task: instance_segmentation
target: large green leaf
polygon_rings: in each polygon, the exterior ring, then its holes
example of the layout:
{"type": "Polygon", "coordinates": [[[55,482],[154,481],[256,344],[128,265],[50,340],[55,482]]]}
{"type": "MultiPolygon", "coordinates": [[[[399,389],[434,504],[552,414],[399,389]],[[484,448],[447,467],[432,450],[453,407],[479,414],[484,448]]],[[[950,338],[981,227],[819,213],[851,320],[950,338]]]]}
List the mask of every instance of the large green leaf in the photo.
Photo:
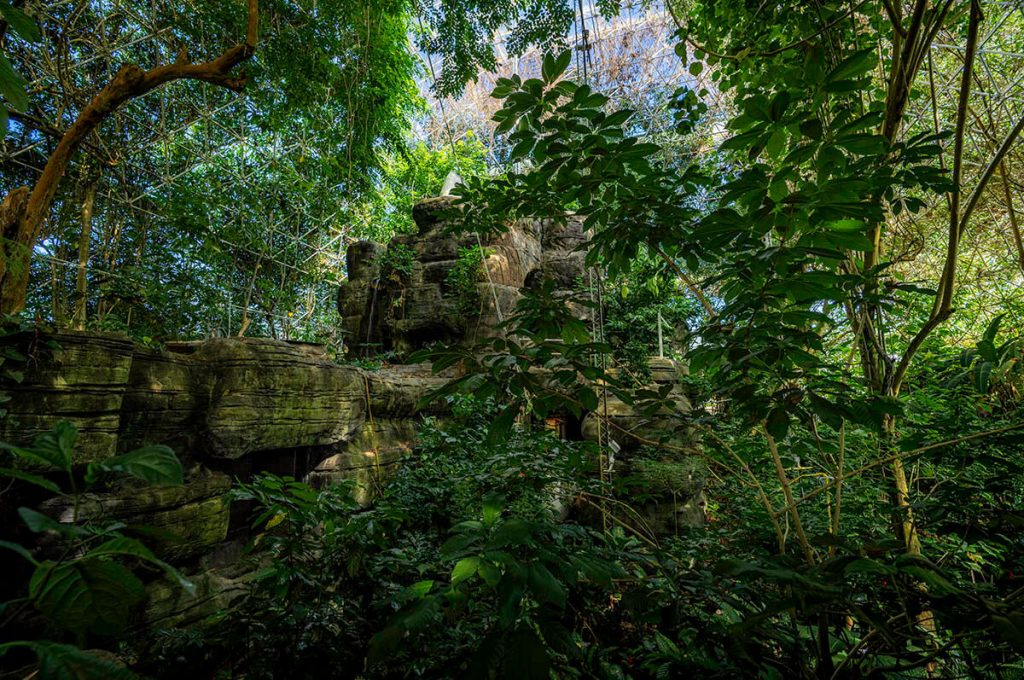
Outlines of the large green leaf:
{"type": "Polygon", "coordinates": [[[776,439],[782,439],[787,436],[790,425],[790,418],[788,413],[781,405],[771,410],[766,419],[765,425],[768,432],[776,439]]]}
{"type": "Polygon", "coordinates": [[[995,630],[1008,642],[1019,651],[1024,651],[1024,615],[1019,612],[1013,612],[1006,616],[994,615],[991,617],[995,630]]]}
{"type": "Polygon", "coordinates": [[[191,594],[195,592],[195,585],[173,566],[155,556],[152,551],[139,541],[130,537],[116,536],[90,549],[86,557],[127,556],[136,557],[157,566],[187,592],[191,594]]]}
{"type": "Polygon", "coordinates": [[[468,579],[475,574],[480,564],[480,557],[468,557],[460,560],[453,569],[451,576],[451,580],[453,584],[457,584],[468,579]]]}
{"type": "Polygon", "coordinates": [[[183,485],[184,477],[182,465],[175,453],[168,446],[154,445],[141,448],[119,456],[91,464],[87,472],[87,481],[94,482],[105,473],[120,473],[130,475],[155,485],[183,485]]]}
{"type": "Polygon", "coordinates": [[[0,541],[0,548],[4,548],[13,552],[14,552],[33,564],[38,566],[38,561],[33,556],[30,551],[20,544],[8,541],[0,541]]]}
{"type": "Polygon", "coordinates": [[[538,601],[554,604],[560,607],[565,605],[566,597],[566,592],[565,588],[544,565],[538,562],[530,565],[527,572],[528,584],[533,595],[538,601]]]}
{"type": "Polygon", "coordinates": [[[851,55],[838,64],[835,68],[826,75],[825,83],[833,83],[851,78],[865,75],[874,65],[876,59],[875,50],[868,48],[857,52],[851,55]]]}
{"type": "Polygon", "coordinates": [[[29,463],[57,469],[70,473],[73,457],[73,450],[77,435],[77,430],[71,422],[61,421],[55,425],[52,430],[43,434],[36,438],[31,447],[19,447],[0,442],[0,447],[12,452],[15,456],[24,460],[29,463]]]}
{"type": "Polygon", "coordinates": [[[28,106],[28,99],[26,91],[26,82],[22,76],[16,72],[10,62],[4,54],[0,53],[0,93],[9,103],[12,108],[18,111],[24,111],[28,106]]]}
{"type": "Polygon", "coordinates": [[[81,537],[90,534],[87,530],[75,524],[60,522],[44,514],[30,508],[22,507],[18,509],[19,515],[30,530],[35,533],[42,533],[48,531],[52,531],[63,536],[76,537],[81,537]]]}
{"type": "Polygon", "coordinates": [[[571,51],[566,50],[556,57],[550,54],[544,57],[542,65],[542,75],[546,84],[550,84],[563,75],[571,60],[572,56],[571,51]]]}
{"type": "Polygon", "coordinates": [[[33,19],[23,12],[15,8],[6,0],[0,0],[0,14],[10,27],[19,37],[28,42],[37,42],[41,39],[41,35],[38,25],[33,19]]]}
{"type": "Polygon", "coordinates": [[[29,586],[29,594],[35,605],[49,620],[77,634],[92,632],[107,635],[116,635],[124,629],[134,608],[146,596],[142,582],[123,566],[110,560],[86,558],[69,563],[59,564],[49,561],[42,563],[33,574],[29,586]]]}
{"type": "MultiPolygon", "coordinates": [[[[0,468],[0,476],[8,477],[29,483],[56,494],[62,494],[60,487],[55,483],[41,476],[20,470],[8,468],[0,468]]],[[[1,130],[3,125],[0,125],[1,130]]]]}

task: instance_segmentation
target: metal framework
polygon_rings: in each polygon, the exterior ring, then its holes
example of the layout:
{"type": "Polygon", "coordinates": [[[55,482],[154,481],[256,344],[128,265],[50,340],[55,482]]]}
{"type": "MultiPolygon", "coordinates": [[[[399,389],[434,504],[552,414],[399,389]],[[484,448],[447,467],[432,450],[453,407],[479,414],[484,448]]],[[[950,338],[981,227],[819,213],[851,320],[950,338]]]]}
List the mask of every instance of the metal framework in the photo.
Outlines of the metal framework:
{"type": "MultiPolygon", "coordinates": [[[[133,224],[167,219],[153,210],[153,198],[202,178],[211,193],[259,188],[270,177],[300,188],[318,180],[294,160],[318,151],[300,131],[268,132],[253,124],[258,114],[244,96],[196,84],[176,84],[127,105],[113,120],[110,146],[98,139],[94,151],[113,159],[100,195],[107,213],[133,224]]],[[[0,166],[38,173],[41,158],[54,143],[52,131],[61,129],[103,82],[77,82],[71,70],[110,75],[123,61],[134,60],[147,66],[173,60],[182,44],[172,18],[205,0],[148,0],[150,11],[138,11],[145,0],[105,0],[99,25],[86,25],[82,8],[97,4],[84,0],[29,0],[28,8],[47,25],[63,27],[68,43],[32,62],[29,90],[54,94],[53,120],[13,125],[0,154],[0,166]]],[[[605,20],[592,0],[578,0],[581,13],[569,38],[576,52],[573,77],[587,76],[588,83],[620,104],[637,110],[652,136],[673,135],[667,107],[672,90],[684,84],[703,92],[712,112],[726,112],[728,104],[711,82],[708,69],[692,71],[673,51],[675,23],[662,4],[630,0],[618,16],[605,20]]],[[[341,276],[345,246],[359,226],[339,223],[347,203],[342,187],[336,187],[337,203],[327,206],[297,190],[288,193],[299,198],[271,214],[257,216],[241,201],[210,217],[210,236],[225,250],[321,281],[341,276]],[[232,242],[223,226],[249,224],[262,220],[261,232],[272,235],[260,241],[232,242]]],[[[967,135],[971,172],[980,174],[987,153],[1024,112],[1024,54],[1017,31],[1024,25],[1024,0],[986,0],[986,30],[979,44],[975,87],[971,97],[972,118],[967,135]]],[[[488,96],[497,77],[517,73],[528,77],[539,73],[541,56],[537,49],[513,58],[498,40],[499,66],[496,73],[484,73],[457,99],[437,100],[429,89],[429,79],[421,84],[434,112],[421,123],[420,134],[439,145],[472,131],[498,149],[490,119],[499,103],[488,96]]],[[[957,41],[940,37],[933,46],[924,87],[932,87],[936,96],[917,101],[909,119],[914,130],[948,118],[962,57],[957,41]]],[[[1024,183],[1012,170],[1023,166],[1020,145],[1005,159],[1006,192],[989,191],[983,208],[1011,250],[1010,229],[1024,209],[1024,183]]],[[[219,27],[203,27],[186,41],[192,54],[212,54],[222,47],[219,27]]],[[[711,151],[725,130],[713,123],[690,151],[695,154],[711,151]]],[[[36,254],[58,268],[77,264],[46,249],[45,244],[36,254]]],[[[314,305],[330,305],[328,287],[321,286],[314,305]]],[[[237,301],[228,299],[225,317],[241,312],[237,301]]],[[[105,265],[90,263],[90,270],[103,274],[105,265]]],[[[311,309],[296,310],[295,319],[313,313],[311,309]]]]}
{"type": "MultiPolygon", "coordinates": [[[[258,189],[271,175],[276,182],[301,187],[318,181],[295,160],[318,152],[300,130],[274,135],[254,125],[257,113],[245,96],[197,83],[175,83],[123,106],[104,129],[109,145],[100,138],[87,149],[104,165],[104,177],[96,200],[106,218],[114,215],[129,224],[159,223],[168,217],[153,211],[154,198],[201,178],[211,195],[258,189]]],[[[64,42],[24,60],[29,91],[53,94],[53,121],[16,120],[3,143],[0,164],[31,176],[41,171],[43,159],[56,142],[54,132],[68,127],[73,116],[122,64],[133,62],[145,67],[173,61],[184,43],[192,54],[215,54],[225,46],[218,27],[200,25],[198,33],[183,38],[177,33],[174,18],[195,9],[204,0],[106,0],[98,13],[99,23],[89,23],[88,0],[29,1],[27,8],[43,26],[59,27],[64,42]],[[70,71],[94,74],[95,79],[80,83],[70,71]]],[[[290,202],[272,214],[256,216],[244,202],[229,204],[210,218],[209,238],[222,250],[261,262],[265,272],[274,269],[301,273],[312,281],[336,279],[342,271],[345,241],[350,229],[337,219],[345,204],[344,192],[337,186],[338,203],[327,207],[299,191],[289,191],[290,202]],[[239,242],[228,237],[226,226],[251,224],[258,219],[269,238],[239,242]]],[[[58,256],[46,241],[35,252],[40,261],[71,270],[79,263],[58,256]]],[[[229,297],[219,325],[226,326],[241,316],[242,307],[229,297]]],[[[290,323],[312,313],[312,309],[269,315],[290,323]]],[[[93,258],[88,265],[91,273],[118,277],[93,258]]],[[[334,306],[327,289],[322,287],[316,305],[334,306]]],[[[249,309],[266,317],[267,311],[249,309]]]]}

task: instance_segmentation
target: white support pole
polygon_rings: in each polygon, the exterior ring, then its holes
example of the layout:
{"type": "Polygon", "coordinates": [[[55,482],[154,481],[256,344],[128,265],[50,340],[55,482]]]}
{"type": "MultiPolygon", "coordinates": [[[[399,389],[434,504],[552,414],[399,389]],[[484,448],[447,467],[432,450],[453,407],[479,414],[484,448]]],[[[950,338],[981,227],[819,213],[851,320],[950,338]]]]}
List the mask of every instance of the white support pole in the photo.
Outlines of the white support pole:
{"type": "Polygon", "coordinates": [[[658,342],[659,350],[659,358],[664,359],[663,333],[662,330],[662,315],[659,309],[657,317],[658,342]]]}

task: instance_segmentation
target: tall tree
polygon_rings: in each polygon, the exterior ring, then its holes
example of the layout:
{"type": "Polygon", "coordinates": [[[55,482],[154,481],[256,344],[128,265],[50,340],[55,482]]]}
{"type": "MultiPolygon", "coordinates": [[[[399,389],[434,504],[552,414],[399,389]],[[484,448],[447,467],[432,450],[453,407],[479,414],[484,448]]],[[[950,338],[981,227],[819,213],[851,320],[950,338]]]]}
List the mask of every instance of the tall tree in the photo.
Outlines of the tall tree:
{"type": "Polygon", "coordinates": [[[122,66],[115,76],[78,115],[75,121],[63,135],[48,159],[41,175],[32,187],[20,187],[7,194],[0,207],[0,313],[11,314],[22,310],[25,304],[32,252],[38,240],[60,182],[78,149],[103,122],[123,104],[177,80],[196,80],[237,91],[244,88],[247,78],[234,73],[235,67],[252,57],[257,47],[259,20],[258,0],[248,0],[248,20],[244,41],[211,60],[197,63],[192,61],[184,44],[175,63],[155,67],[147,71],[134,64],[122,66]]]}

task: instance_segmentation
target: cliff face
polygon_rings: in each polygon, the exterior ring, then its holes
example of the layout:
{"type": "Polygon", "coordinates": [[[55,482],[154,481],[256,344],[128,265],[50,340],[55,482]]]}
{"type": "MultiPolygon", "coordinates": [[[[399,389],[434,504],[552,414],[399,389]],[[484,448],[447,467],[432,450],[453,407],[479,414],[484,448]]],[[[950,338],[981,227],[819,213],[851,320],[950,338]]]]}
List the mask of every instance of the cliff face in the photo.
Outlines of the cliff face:
{"type": "MultiPolygon", "coordinates": [[[[3,386],[10,397],[7,415],[0,424],[0,440],[25,445],[60,421],[71,421],[80,432],[75,454],[79,464],[100,460],[149,444],[167,444],[179,454],[189,472],[185,488],[149,490],[90,497],[85,509],[167,529],[167,554],[194,558],[223,541],[228,531],[229,512],[226,497],[232,475],[244,478],[264,470],[320,483],[355,478],[360,499],[368,502],[371,478],[397,462],[398,453],[412,449],[418,415],[417,399],[446,378],[431,375],[429,367],[403,367],[375,372],[333,363],[317,346],[263,339],[238,338],[174,344],[160,352],[109,334],[67,332],[38,337],[34,335],[10,336],[2,341],[30,358],[22,383],[3,386]]],[[[51,503],[48,509],[59,515],[60,503],[51,503]]]]}
{"type": "Polygon", "coordinates": [[[495,334],[499,321],[511,313],[523,289],[539,285],[545,279],[554,279],[559,289],[567,290],[578,286],[585,276],[584,253],[574,250],[587,240],[581,219],[571,218],[562,226],[550,220],[520,220],[507,225],[502,233],[477,238],[474,234],[452,233],[458,210],[451,196],[423,201],[413,211],[418,233],[395,237],[386,247],[368,242],[355,242],[347,251],[348,280],[340,288],[338,302],[349,352],[362,357],[385,351],[407,352],[437,342],[470,344],[495,334]],[[482,249],[480,267],[467,270],[467,263],[482,249]]]}

